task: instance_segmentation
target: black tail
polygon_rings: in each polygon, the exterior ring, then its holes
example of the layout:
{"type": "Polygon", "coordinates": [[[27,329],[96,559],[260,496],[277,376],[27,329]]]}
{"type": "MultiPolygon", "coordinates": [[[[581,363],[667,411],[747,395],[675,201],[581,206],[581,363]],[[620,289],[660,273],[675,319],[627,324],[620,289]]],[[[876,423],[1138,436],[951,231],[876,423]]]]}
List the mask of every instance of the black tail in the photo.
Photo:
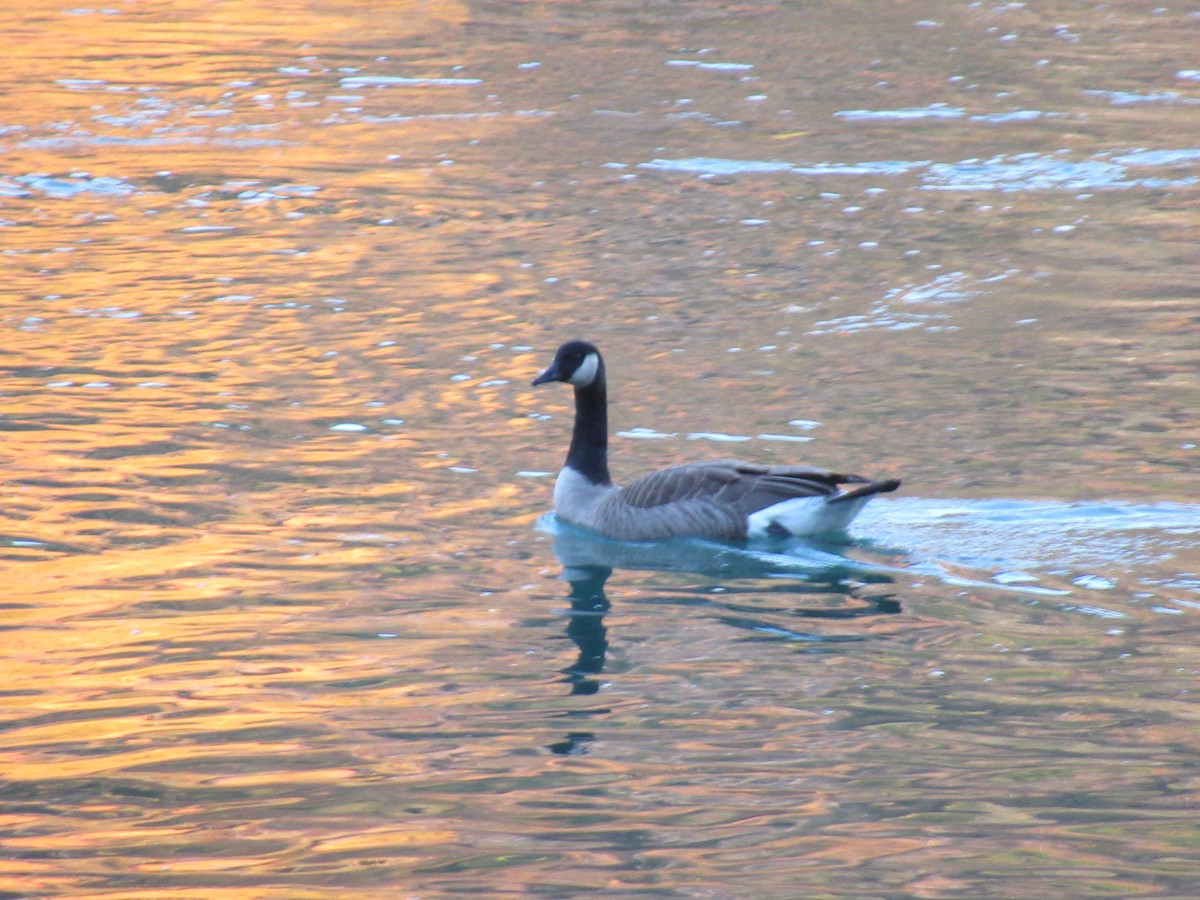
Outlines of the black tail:
{"type": "Polygon", "coordinates": [[[828,503],[837,503],[867,497],[879,493],[884,493],[894,491],[901,485],[900,479],[890,479],[885,481],[872,482],[858,486],[829,498],[828,503]]]}

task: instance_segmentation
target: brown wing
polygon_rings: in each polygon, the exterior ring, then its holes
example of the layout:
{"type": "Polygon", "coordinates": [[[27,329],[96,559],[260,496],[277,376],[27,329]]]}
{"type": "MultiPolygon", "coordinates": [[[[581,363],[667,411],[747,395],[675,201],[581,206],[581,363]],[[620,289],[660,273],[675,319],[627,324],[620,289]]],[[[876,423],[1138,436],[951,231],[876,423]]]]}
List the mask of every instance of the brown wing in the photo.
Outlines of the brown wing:
{"type": "Polygon", "coordinates": [[[746,515],[783,500],[800,497],[837,495],[839,484],[869,482],[861,476],[836,474],[819,468],[798,466],[764,466],[733,460],[717,460],[710,462],[676,466],[654,472],[637,479],[622,489],[622,499],[628,506],[647,508],[688,500],[704,500],[734,507],[746,515]]]}

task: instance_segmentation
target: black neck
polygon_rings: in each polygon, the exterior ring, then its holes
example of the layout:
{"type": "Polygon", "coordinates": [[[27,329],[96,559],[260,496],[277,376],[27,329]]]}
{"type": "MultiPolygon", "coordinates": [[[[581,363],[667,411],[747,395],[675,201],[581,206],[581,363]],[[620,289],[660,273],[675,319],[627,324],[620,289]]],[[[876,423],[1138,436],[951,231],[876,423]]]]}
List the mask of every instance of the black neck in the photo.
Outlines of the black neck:
{"type": "Polygon", "coordinates": [[[607,462],[607,399],[603,368],[601,368],[593,382],[588,386],[575,388],[575,400],[576,410],[572,438],[565,464],[588,478],[592,483],[606,485],[611,483],[607,462]]]}

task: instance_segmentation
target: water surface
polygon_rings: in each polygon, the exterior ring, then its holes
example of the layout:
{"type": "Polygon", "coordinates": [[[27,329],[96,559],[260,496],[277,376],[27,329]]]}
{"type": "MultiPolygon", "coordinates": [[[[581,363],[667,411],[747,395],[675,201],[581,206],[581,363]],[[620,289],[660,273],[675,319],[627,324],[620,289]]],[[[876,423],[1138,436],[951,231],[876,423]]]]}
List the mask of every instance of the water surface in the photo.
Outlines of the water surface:
{"type": "Polygon", "coordinates": [[[3,430],[4,685],[1,890],[12,896],[182,897],[501,896],[1191,896],[1198,878],[1195,651],[1200,600],[1196,202],[1200,176],[1196,11],[1144,4],[828,5],[443,3],[274,5],[116,2],[99,8],[12,4],[0,17],[11,46],[0,84],[3,430]],[[872,503],[847,541],[735,548],[685,541],[650,547],[595,541],[545,515],[571,421],[569,391],[528,386],[563,338],[593,338],[608,358],[616,477],[704,455],[803,461],[905,480],[902,493],[872,503]]]}

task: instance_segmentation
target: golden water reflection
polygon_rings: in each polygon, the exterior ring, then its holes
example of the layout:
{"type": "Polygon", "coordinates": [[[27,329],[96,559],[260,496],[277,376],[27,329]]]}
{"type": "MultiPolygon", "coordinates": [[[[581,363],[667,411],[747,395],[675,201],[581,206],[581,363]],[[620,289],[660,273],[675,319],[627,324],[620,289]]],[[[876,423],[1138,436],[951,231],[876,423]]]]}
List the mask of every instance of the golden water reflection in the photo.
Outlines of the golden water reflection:
{"type": "Polygon", "coordinates": [[[1056,896],[1112,892],[1189,895],[1198,873],[1194,763],[1196,571],[1196,125],[1190,13],[1142,6],[790,6],[554,4],[200,4],[174,1],[61,10],[20,2],[0,12],[10,52],[0,79],[3,475],[0,546],[5,572],[0,892],[124,897],[522,894],[1056,896]],[[674,568],[645,558],[563,560],[538,526],[565,442],[570,400],[528,388],[548,349],[576,334],[602,343],[612,372],[615,469],[622,475],[704,454],[819,462],[905,477],[905,494],[869,516],[825,578],[700,548],[674,568]],[[603,583],[563,580],[564,569],[604,567],[603,583]]]}

